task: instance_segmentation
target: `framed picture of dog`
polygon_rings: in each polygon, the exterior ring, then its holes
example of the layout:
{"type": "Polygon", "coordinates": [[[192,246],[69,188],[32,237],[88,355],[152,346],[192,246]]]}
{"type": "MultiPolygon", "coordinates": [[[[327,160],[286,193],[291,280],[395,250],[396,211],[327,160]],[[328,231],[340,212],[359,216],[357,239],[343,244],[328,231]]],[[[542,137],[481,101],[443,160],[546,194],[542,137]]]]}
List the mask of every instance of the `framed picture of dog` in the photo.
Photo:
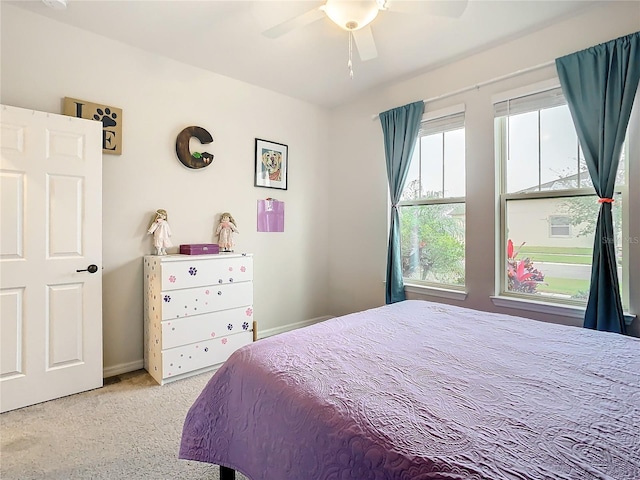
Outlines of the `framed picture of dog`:
{"type": "Polygon", "coordinates": [[[255,186],[287,190],[288,158],[288,146],[283,144],[256,138],[255,141],[255,186]]]}

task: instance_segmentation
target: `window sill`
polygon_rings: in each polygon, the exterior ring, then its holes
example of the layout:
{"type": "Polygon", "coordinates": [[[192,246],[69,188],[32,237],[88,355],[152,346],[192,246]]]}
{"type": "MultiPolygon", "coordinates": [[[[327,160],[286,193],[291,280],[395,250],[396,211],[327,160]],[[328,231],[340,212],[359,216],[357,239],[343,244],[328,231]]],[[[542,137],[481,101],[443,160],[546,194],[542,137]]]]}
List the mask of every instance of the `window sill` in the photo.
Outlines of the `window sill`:
{"type": "MultiPolygon", "coordinates": [[[[531,300],[502,296],[491,296],[491,300],[495,306],[536,312],[556,315],[574,318],[584,318],[585,311],[585,307],[579,306],[554,304],[531,300]]],[[[636,314],[625,313],[625,322],[628,327],[636,317],[636,314]]]]}
{"type": "Polygon", "coordinates": [[[405,284],[405,292],[416,294],[462,301],[466,299],[467,294],[465,291],[452,289],[434,287],[430,286],[411,284],[405,284]]]}

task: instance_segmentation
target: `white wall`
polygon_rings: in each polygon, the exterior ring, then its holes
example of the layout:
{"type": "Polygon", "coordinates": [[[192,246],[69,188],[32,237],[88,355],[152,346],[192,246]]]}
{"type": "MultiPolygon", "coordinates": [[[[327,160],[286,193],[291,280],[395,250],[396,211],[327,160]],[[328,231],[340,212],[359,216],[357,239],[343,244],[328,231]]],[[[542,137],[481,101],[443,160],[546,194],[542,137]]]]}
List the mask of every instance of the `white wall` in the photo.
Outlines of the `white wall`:
{"type": "MultiPolygon", "coordinates": [[[[378,120],[372,121],[372,115],[411,102],[443,95],[499,77],[552,61],[556,58],[640,30],[640,2],[609,2],[589,8],[580,15],[534,33],[526,35],[433,71],[375,90],[356,101],[332,112],[331,131],[332,145],[335,152],[333,171],[342,172],[332,181],[330,210],[333,221],[340,226],[340,235],[332,238],[330,278],[330,293],[335,314],[344,314],[356,310],[383,304],[387,241],[388,193],[381,127],[378,120]]],[[[427,299],[450,302],[481,310],[496,311],[571,324],[581,324],[580,319],[557,317],[519,310],[494,307],[489,297],[495,293],[496,219],[495,161],[494,156],[492,95],[554,77],[556,67],[551,66],[430,103],[425,108],[431,110],[462,103],[466,104],[466,134],[467,196],[466,219],[467,228],[466,255],[468,296],[465,301],[442,300],[437,297],[421,297],[427,299]]],[[[640,272],[640,244],[630,244],[631,271],[630,292],[632,312],[640,312],[640,277],[636,272],[640,272]]],[[[630,169],[630,201],[640,207],[639,166],[637,161],[630,169]]],[[[631,219],[630,238],[640,238],[640,215],[631,219]]],[[[640,330],[637,320],[633,326],[636,336],[640,330]]],[[[437,48],[434,44],[424,48],[437,48]]]]}
{"type": "Polygon", "coordinates": [[[327,171],[324,152],[328,139],[328,111],[288,97],[172,61],[42,17],[1,2],[1,82],[0,101],[4,104],[61,114],[64,96],[123,108],[123,155],[103,155],[103,243],[104,286],[103,303],[104,361],[106,375],[141,368],[143,355],[143,320],[142,255],[153,252],[151,236],[145,234],[154,211],[161,207],[168,211],[174,244],[214,242],[213,232],[220,212],[230,211],[238,223],[237,250],[255,253],[255,316],[261,332],[331,314],[328,301],[327,171]],[[288,191],[253,187],[255,137],[288,144],[290,159],[288,191]],[[213,164],[201,170],[189,170],[178,161],[175,152],[175,137],[186,125],[202,126],[214,136],[214,142],[205,149],[216,156],[213,164]],[[285,233],[257,233],[256,228],[256,201],[270,196],[286,202],[285,233]]]}

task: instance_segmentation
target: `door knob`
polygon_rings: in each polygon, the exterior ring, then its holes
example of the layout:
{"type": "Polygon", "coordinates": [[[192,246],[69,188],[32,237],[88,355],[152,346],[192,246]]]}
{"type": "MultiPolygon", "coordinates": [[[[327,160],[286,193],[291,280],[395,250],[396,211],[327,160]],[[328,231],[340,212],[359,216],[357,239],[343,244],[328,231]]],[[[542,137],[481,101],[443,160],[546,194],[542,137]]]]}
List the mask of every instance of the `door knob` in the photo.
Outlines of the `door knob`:
{"type": "Polygon", "coordinates": [[[82,269],[76,270],[76,272],[80,272],[87,271],[92,274],[97,272],[98,270],[98,269],[97,265],[93,264],[90,264],[86,269],[82,269]]]}

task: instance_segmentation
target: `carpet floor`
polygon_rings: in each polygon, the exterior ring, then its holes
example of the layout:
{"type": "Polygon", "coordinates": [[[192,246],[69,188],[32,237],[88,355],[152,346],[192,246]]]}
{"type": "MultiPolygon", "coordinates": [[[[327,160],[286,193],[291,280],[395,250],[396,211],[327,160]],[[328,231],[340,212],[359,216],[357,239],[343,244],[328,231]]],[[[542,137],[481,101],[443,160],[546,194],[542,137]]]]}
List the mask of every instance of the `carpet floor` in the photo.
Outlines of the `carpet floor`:
{"type": "MultiPolygon", "coordinates": [[[[5,480],[57,479],[125,480],[149,479],[160,480],[219,480],[218,466],[177,459],[183,422],[188,410],[212,374],[205,373],[159,387],[145,371],[137,371],[106,380],[102,388],[0,414],[0,479],[5,480]]],[[[238,473],[236,480],[248,480],[238,473]]]]}

